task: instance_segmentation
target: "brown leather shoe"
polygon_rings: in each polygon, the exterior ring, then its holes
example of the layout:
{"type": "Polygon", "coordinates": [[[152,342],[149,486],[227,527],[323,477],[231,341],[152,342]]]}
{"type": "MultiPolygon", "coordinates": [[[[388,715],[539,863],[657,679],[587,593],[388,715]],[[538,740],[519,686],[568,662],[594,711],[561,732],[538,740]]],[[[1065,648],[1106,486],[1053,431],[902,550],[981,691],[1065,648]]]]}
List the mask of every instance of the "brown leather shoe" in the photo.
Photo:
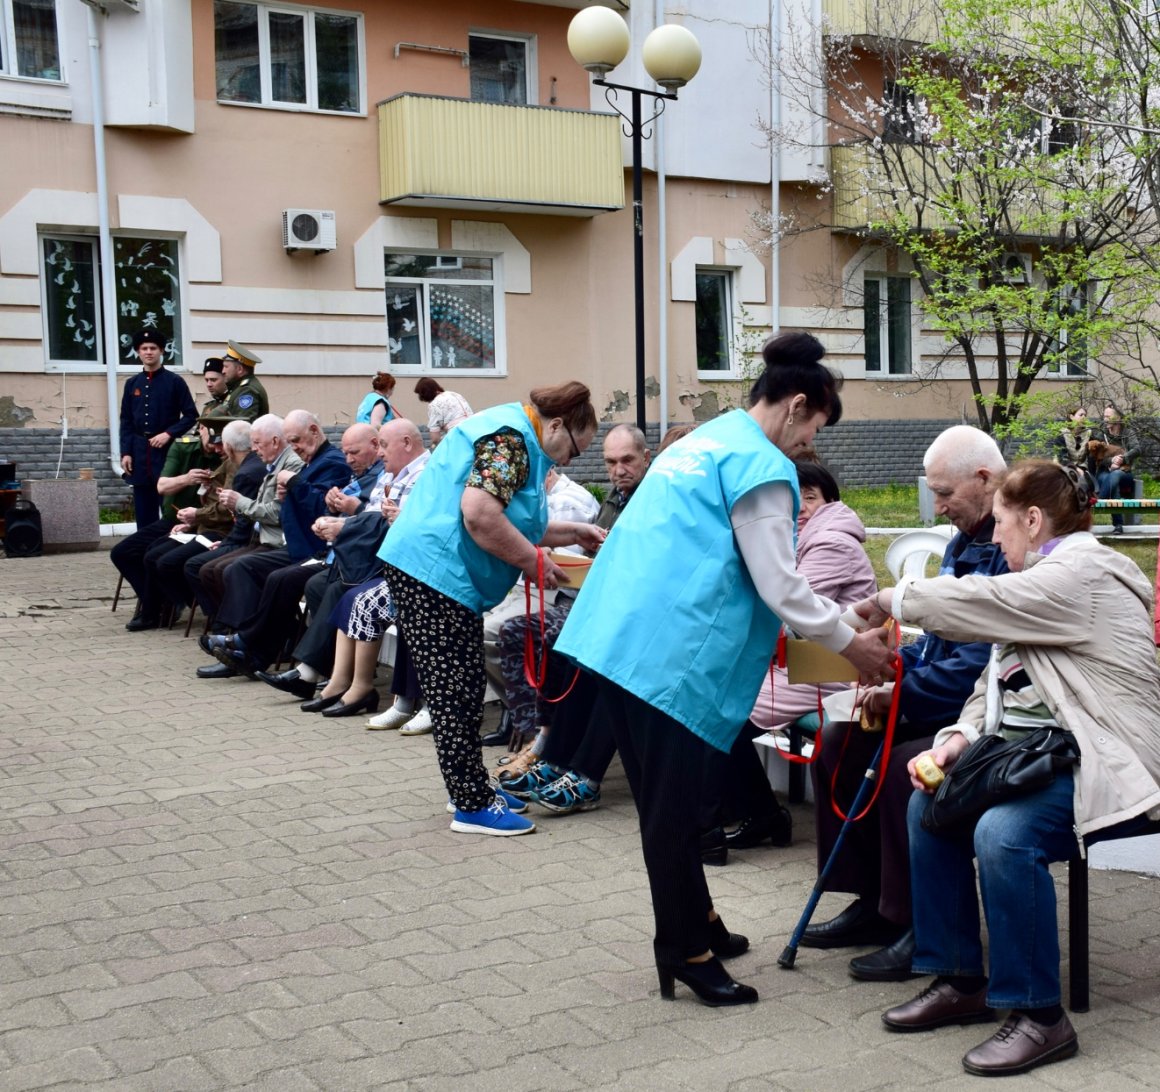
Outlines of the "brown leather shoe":
{"type": "Polygon", "coordinates": [[[966,1054],[963,1059],[964,1069],[973,1074],[984,1076],[1018,1074],[1038,1066],[1073,1056],[1078,1050],[1077,1035],[1065,1013],[1055,1025],[1039,1024],[1023,1014],[1012,1013],[995,1035],[966,1054]]]}
{"type": "Polygon", "coordinates": [[[986,987],[973,994],[963,994],[947,983],[936,980],[911,1001],[882,1013],[882,1021],[892,1030],[903,1032],[923,1031],[951,1024],[966,1024],[994,1020],[994,1011],[986,1005],[986,987]]]}

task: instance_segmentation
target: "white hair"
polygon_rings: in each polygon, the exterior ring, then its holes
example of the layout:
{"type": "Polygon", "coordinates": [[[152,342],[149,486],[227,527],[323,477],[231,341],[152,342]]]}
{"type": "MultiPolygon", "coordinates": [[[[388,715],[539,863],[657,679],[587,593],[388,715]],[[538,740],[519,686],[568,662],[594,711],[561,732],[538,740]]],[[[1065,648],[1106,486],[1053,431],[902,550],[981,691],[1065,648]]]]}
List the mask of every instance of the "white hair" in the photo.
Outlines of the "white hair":
{"type": "Polygon", "coordinates": [[[999,473],[1006,469],[1006,463],[998,446],[992,437],[978,428],[967,425],[956,425],[945,430],[936,437],[925,453],[923,462],[924,470],[928,473],[936,465],[954,479],[964,478],[973,474],[978,469],[985,468],[994,473],[999,473]]]}
{"type": "Polygon", "coordinates": [[[283,436],[283,418],[275,414],[270,413],[258,417],[251,425],[251,433],[257,431],[270,438],[283,436]]]}
{"type": "Polygon", "coordinates": [[[252,425],[246,420],[235,420],[226,424],[221,434],[223,444],[233,450],[240,452],[248,452],[251,448],[251,439],[252,425]]]}

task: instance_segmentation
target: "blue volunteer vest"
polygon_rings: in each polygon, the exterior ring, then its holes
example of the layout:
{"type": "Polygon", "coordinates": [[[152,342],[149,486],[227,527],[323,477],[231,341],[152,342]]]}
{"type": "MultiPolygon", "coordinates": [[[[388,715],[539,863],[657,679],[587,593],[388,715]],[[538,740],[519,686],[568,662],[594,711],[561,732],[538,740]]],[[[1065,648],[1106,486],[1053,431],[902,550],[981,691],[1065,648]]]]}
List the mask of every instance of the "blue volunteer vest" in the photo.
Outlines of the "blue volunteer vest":
{"type": "Polygon", "coordinates": [[[505,508],[505,515],[529,542],[539,543],[549,523],[544,479],[553,464],[541,447],[534,429],[519,403],[500,405],[474,415],[447,433],[431,457],[379,552],[379,558],[480,614],[500,602],[520,575],[520,570],[489,553],[476,544],[464,526],[460,504],[474,460],[474,445],[478,440],[503,428],[512,428],[523,437],[529,457],[528,480],[505,508]]]}
{"type": "Polygon", "coordinates": [[[738,499],[758,486],[783,480],[793,492],[795,518],[800,500],[794,465],[768,440],[757,423],[741,409],[705,424],[658,456],[600,550],[554,648],[680,722],[712,746],[727,752],[749,715],[768,666],[781,622],[760,598],[736,546],[729,515],[738,499]]]}
{"type": "Polygon", "coordinates": [[[355,423],[370,423],[373,410],[380,401],[386,404],[387,411],[381,424],[385,424],[396,417],[388,398],[376,391],[371,391],[361,401],[356,411],[355,423]]]}

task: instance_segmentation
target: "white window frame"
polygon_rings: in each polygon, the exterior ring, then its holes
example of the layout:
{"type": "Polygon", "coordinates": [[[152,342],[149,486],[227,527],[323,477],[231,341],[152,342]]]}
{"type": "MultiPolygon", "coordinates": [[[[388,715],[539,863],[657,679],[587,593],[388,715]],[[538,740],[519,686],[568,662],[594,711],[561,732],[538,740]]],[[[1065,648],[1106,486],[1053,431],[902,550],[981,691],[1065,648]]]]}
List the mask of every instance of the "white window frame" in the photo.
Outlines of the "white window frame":
{"type": "MultiPolygon", "coordinates": [[[[57,231],[42,227],[37,236],[41,306],[42,341],[45,357],[45,371],[75,374],[101,374],[105,373],[104,311],[101,301],[102,284],[98,236],[95,231],[57,231]],[[95,322],[97,338],[95,346],[97,357],[95,361],[64,360],[50,357],[51,345],[47,288],[47,275],[44,263],[44,239],[91,243],[94,257],[95,322]]],[[[189,317],[187,265],[184,239],[169,232],[138,230],[124,230],[115,232],[113,239],[176,240],[178,254],[179,300],[181,340],[178,346],[182,363],[165,360],[165,368],[180,373],[189,373],[189,352],[188,343],[189,317]]],[[[141,369],[136,359],[118,358],[117,372],[129,374],[141,369]]]]}
{"type": "MultiPolygon", "coordinates": [[[[1090,353],[1085,353],[1083,365],[1076,365],[1069,358],[1058,362],[1055,370],[1050,370],[1050,366],[1045,367],[1041,373],[1041,378],[1067,382],[1094,378],[1090,367],[1091,359],[1090,353]]],[[[1069,331],[1061,328],[1057,341],[1064,354],[1068,357],[1069,331]]],[[[1068,290],[1060,287],[1057,294],[1060,312],[1069,305],[1068,290]]],[[[1084,304],[1088,307],[1092,294],[1092,286],[1088,285],[1084,292],[1084,304]]]]}
{"type": "MultiPolygon", "coordinates": [[[[420,304],[423,320],[419,324],[422,363],[417,365],[397,363],[388,357],[392,374],[399,376],[416,376],[480,378],[507,378],[505,293],[503,279],[503,254],[492,252],[457,251],[389,246],[382,249],[383,262],[387,254],[407,254],[435,258],[442,269],[453,268],[465,257],[484,258],[493,261],[491,282],[478,279],[437,279],[434,284],[460,284],[477,287],[488,283],[492,285],[495,358],[494,368],[488,369],[435,367],[431,361],[430,336],[430,320],[426,313],[427,302],[420,304]]],[[[388,280],[384,275],[384,293],[389,293],[390,284],[423,285],[433,283],[431,278],[392,277],[388,280]]]]}
{"type": "Polygon", "coordinates": [[[321,114],[338,117],[366,117],[367,107],[365,23],[363,13],[349,10],[278,3],[274,4],[251,0],[222,0],[222,2],[257,8],[258,18],[258,56],[261,102],[249,102],[217,98],[217,59],[215,46],[214,66],[215,96],[218,105],[321,114]],[[318,86],[317,57],[315,47],[314,18],[316,14],[333,15],[354,19],[357,27],[358,110],[344,111],[320,108],[317,104],[318,86]],[[291,15],[304,18],[306,103],[283,102],[272,98],[272,81],[270,46],[269,17],[270,13],[291,15]]]}
{"type": "Polygon", "coordinates": [[[0,38],[3,42],[2,57],[11,59],[12,69],[0,69],[0,79],[9,79],[55,87],[65,82],[65,53],[62,32],[62,21],[59,0],[53,0],[54,11],[56,16],[57,58],[60,75],[56,78],[52,78],[22,75],[16,69],[16,60],[17,56],[15,22],[12,12],[12,0],[0,0],[0,38]]]}
{"type": "MultiPolygon", "coordinates": [[[[742,327],[737,279],[738,270],[733,267],[697,265],[694,269],[694,286],[698,277],[705,275],[721,276],[724,280],[726,297],[724,311],[727,326],[725,333],[728,366],[724,369],[709,370],[697,368],[698,381],[731,380],[743,378],[739,364],[737,342],[738,334],[742,327]]],[[[694,325],[696,312],[696,293],[694,288],[694,325]]],[[[696,331],[694,327],[693,345],[696,353],[696,331]]]]}
{"type": "Polygon", "coordinates": [[[537,41],[536,35],[477,28],[470,28],[468,32],[468,52],[470,56],[470,38],[475,37],[507,41],[519,43],[525,47],[525,85],[526,105],[539,105],[537,41]]]}
{"type": "Polygon", "coordinates": [[[880,360],[871,367],[868,345],[864,345],[864,370],[867,378],[886,380],[901,380],[912,379],[915,374],[915,348],[916,344],[915,321],[914,280],[906,275],[877,270],[867,270],[863,276],[863,316],[866,312],[865,285],[872,281],[879,283],[878,320],[878,329],[880,360]],[[890,371],[889,303],[888,284],[890,280],[905,281],[909,286],[909,310],[908,321],[909,339],[908,370],[904,372],[890,371]]]}

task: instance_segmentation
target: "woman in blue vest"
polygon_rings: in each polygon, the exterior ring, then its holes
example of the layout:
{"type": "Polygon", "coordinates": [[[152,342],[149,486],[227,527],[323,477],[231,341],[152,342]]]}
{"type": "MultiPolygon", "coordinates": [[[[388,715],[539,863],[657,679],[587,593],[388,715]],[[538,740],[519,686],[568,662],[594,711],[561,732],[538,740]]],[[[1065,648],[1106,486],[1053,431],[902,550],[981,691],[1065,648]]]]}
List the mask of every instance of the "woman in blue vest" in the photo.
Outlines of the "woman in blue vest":
{"type": "Polygon", "coordinates": [[[372,389],[361,401],[356,411],[355,423],[368,423],[377,429],[397,416],[389,399],[396,385],[396,379],[389,373],[379,371],[372,380],[372,389]]]}
{"type": "Polygon", "coordinates": [[[479,734],[485,687],[482,614],[503,599],[520,574],[554,588],[565,574],[536,548],[574,543],[596,550],[606,533],[592,524],[549,522],[545,481],[551,466],[566,466],[589,446],[598,427],[588,388],[575,381],[531,391],[529,403],[497,406],[466,419],[442,440],[379,551],[398,617],[432,717],[438,759],[454,814],[451,830],[505,836],[532,832],[534,824],[511,809],[526,810],[526,804],[493,789],[483,764],[479,734]]]}
{"type": "Polygon", "coordinates": [[[700,802],[708,747],[728,752],[753,706],[782,624],[846,656],[868,679],[881,678],[890,660],[882,632],[853,633],[832,601],[816,596],[795,569],[794,535],[800,494],[792,460],[810,448],[817,430],[840,419],[839,378],[820,363],[824,348],[810,334],[782,334],[764,346],[765,371],[751,390],[749,411],[737,410],[704,424],[659,455],[594,562],[555,648],[599,676],[597,712],[610,722],[637,807],[656,924],[654,946],[662,997],[672,998],[675,979],[684,982],[707,1005],[755,1003],[757,990],[734,981],[718,960],[743,953],[750,942],[728,931],[712,906],[699,850],[700,802]]]}

